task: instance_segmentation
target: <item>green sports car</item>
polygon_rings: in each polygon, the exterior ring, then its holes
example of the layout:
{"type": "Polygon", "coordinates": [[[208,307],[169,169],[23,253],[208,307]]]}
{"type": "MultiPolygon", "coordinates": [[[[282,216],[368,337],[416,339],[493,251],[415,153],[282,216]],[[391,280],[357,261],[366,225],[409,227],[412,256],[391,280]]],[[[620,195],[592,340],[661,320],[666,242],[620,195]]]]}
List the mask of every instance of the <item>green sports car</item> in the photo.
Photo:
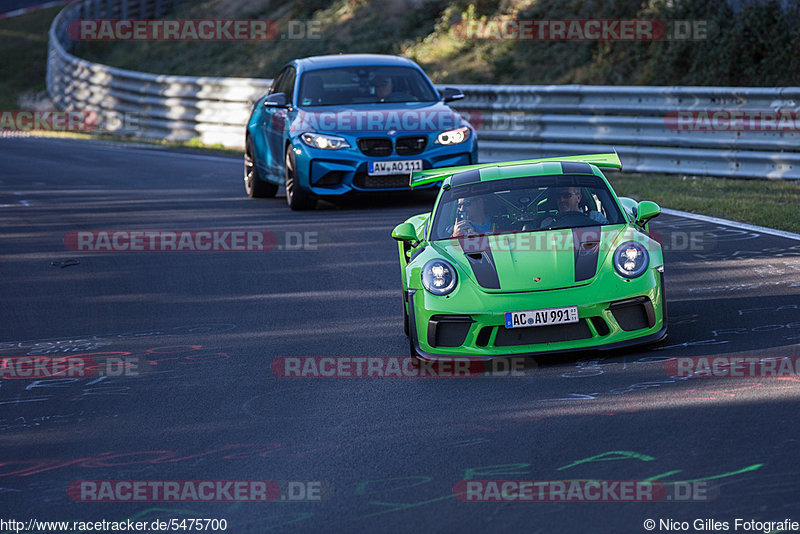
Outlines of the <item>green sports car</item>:
{"type": "Polygon", "coordinates": [[[561,157],[465,166],[414,172],[409,182],[414,187],[441,181],[441,188],[431,212],[409,218],[394,229],[391,236],[398,242],[402,279],[406,333],[409,337],[411,354],[422,359],[464,357],[482,359],[549,352],[591,349],[607,349],[665,340],[667,329],[661,245],[649,235],[648,222],[660,213],[660,207],[651,201],[640,202],[616,196],[599,167],[622,168],[616,153],[561,157]]]}

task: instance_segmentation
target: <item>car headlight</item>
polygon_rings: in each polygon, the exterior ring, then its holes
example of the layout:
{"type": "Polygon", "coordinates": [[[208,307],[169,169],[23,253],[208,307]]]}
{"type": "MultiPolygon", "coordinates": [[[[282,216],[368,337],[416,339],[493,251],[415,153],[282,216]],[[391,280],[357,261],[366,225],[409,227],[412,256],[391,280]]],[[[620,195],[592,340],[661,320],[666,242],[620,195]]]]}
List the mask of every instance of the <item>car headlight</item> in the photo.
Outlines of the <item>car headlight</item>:
{"type": "Polygon", "coordinates": [[[465,142],[470,136],[470,130],[467,126],[442,132],[437,136],[436,143],[443,145],[453,145],[465,142]]]}
{"type": "Polygon", "coordinates": [[[629,241],[619,246],[614,253],[614,266],[619,274],[626,278],[635,278],[644,273],[649,264],[649,255],[645,247],[641,244],[633,241],[629,241]]]}
{"type": "Polygon", "coordinates": [[[314,133],[305,133],[301,135],[302,141],[307,145],[314,148],[329,150],[337,150],[350,147],[350,145],[345,138],[337,136],[314,133]]]}
{"type": "Polygon", "coordinates": [[[457,284],[457,275],[455,270],[452,265],[445,261],[440,259],[435,259],[427,262],[423,267],[421,276],[423,285],[430,293],[439,296],[443,296],[452,292],[455,288],[457,284]]]}

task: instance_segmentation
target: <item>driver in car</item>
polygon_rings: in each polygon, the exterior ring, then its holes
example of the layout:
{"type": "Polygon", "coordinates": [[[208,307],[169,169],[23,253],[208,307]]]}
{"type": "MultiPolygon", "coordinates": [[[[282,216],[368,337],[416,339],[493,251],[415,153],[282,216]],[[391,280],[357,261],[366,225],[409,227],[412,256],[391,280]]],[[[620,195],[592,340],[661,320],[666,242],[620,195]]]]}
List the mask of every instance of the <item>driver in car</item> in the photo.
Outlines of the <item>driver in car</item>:
{"type": "Polygon", "coordinates": [[[544,228],[550,225],[560,216],[570,214],[582,215],[587,217],[593,221],[602,224],[607,224],[608,221],[604,215],[598,211],[591,210],[587,212],[582,211],[580,205],[582,198],[581,188],[577,187],[565,187],[557,189],[556,202],[558,209],[558,214],[554,217],[548,217],[541,223],[540,227],[544,228]]]}
{"type": "Polygon", "coordinates": [[[393,83],[391,77],[382,75],[375,78],[375,94],[379,100],[384,100],[392,94],[393,90],[393,83]]]}
{"type": "Polygon", "coordinates": [[[487,233],[492,230],[492,223],[485,210],[484,201],[483,197],[468,197],[459,199],[457,205],[457,220],[454,226],[452,237],[456,237],[487,233]]]}

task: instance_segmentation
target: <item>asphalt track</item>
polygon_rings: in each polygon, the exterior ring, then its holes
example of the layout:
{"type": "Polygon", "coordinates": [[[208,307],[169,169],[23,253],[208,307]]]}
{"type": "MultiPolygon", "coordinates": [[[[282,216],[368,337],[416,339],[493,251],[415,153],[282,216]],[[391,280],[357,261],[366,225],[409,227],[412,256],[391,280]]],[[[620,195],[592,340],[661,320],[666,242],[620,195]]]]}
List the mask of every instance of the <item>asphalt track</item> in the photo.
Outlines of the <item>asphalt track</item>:
{"type": "Polygon", "coordinates": [[[69,140],[0,139],[0,357],[118,352],[145,362],[139,376],[0,380],[0,519],[109,521],[223,517],[234,534],[280,531],[335,532],[644,532],[645,519],[661,519],[693,522],[697,519],[732,521],[800,519],[798,500],[798,378],[671,378],[663,360],[683,356],[800,356],[800,241],[664,214],[652,223],[667,244],[666,273],[671,339],[659,348],[544,358],[527,366],[522,376],[448,379],[279,378],[269,365],[281,356],[406,356],[395,244],[388,235],[395,224],[431,205],[430,195],[404,195],[351,201],[310,212],[290,212],[282,198],[253,200],[244,196],[240,159],[69,140]],[[177,503],[76,502],[66,493],[70,483],[83,480],[256,480],[321,482],[321,501],[177,503]],[[675,489],[680,481],[701,482],[708,500],[643,502],[460,502],[453,493],[459,480],[658,480],[675,489]],[[219,230],[271,230],[280,246],[268,252],[75,252],[67,249],[64,237],[77,230],[219,230]],[[307,247],[294,247],[298,235],[307,236],[307,247]]]}

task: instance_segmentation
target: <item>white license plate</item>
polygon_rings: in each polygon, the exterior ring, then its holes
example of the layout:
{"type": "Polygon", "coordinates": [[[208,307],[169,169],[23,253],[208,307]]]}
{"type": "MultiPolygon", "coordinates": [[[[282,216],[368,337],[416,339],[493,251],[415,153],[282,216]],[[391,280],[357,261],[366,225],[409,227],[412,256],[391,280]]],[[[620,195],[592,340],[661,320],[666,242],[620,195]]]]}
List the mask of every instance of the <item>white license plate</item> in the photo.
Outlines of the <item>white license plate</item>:
{"type": "Polygon", "coordinates": [[[578,309],[576,305],[571,307],[567,307],[511,312],[505,312],[505,324],[506,328],[533,327],[540,326],[574,323],[578,322],[578,309]]]}
{"type": "Polygon", "coordinates": [[[401,160],[399,161],[370,161],[368,164],[368,174],[372,176],[403,174],[409,174],[414,171],[418,171],[423,169],[422,160],[401,160]]]}

